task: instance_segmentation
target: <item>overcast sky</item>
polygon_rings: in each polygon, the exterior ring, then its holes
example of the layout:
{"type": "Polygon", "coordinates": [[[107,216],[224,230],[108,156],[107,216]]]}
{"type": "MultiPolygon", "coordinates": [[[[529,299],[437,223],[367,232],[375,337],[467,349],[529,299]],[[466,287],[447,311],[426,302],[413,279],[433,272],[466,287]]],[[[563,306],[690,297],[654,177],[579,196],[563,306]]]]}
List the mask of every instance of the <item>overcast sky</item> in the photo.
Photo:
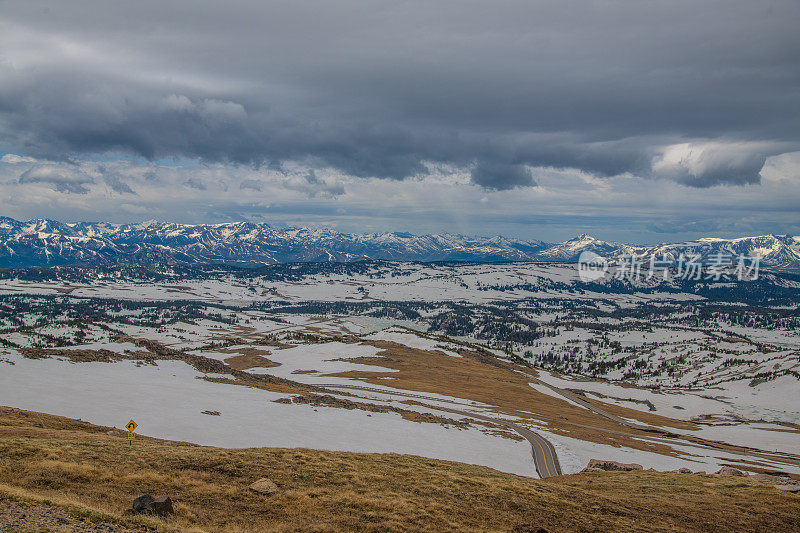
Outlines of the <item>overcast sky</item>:
{"type": "Polygon", "coordinates": [[[767,233],[800,233],[800,3],[794,0],[548,1],[386,0],[298,2],[99,1],[47,2],[5,0],[0,9],[0,216],[126,222],[154,219],[182,222],[262,221],[278,225],[329,226],[345,231],[455,232],[561,240],[583,232],[611,240],[650,242],[767,233]]]}

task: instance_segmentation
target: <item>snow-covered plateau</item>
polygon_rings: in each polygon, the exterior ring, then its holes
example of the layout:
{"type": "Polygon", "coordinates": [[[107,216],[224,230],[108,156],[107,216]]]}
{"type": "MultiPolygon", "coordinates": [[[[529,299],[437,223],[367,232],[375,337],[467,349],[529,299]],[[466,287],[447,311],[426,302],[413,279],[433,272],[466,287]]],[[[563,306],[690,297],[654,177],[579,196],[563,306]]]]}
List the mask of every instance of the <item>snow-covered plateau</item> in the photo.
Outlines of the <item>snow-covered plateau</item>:
{"type": "Polygon", "coordinates": [[[660,470],[680,468],[711,471],[728,464],[747,470],[800,473],[800,284],[789,273],[767,272],[757,280],[725,283],[581,281],[574,265],[533,263],[413,263],[374,261],[357,263],[310,263],[246,269],[122,265],[90,268],[18,269],[0,275],[0,405],[78,418],[99,424],[120,427],[133,417],[144,435],[225,447],[299,447],[370,452],[398,452],[476,464],[527,476],[536,476],[534,433],[554,447],[562,473],[577,472],[592,458],[634,462],[660,470]]]}

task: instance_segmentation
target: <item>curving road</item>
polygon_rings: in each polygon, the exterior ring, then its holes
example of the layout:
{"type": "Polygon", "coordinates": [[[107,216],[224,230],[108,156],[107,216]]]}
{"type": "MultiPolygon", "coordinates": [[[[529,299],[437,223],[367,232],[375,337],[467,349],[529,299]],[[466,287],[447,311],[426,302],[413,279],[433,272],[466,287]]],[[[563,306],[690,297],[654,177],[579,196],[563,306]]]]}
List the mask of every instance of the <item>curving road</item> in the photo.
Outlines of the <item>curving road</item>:
{"type": "MultiPolygon", "coordinates": [[[[500,425],[516,432],[528,441],[531,446],[532,455],[537,473],[541,479],[562,475],[561,469],[555,448],[549,441],[534,431],[509,421],[493,417],[459,409],[440,406],[426,406],[430,408],[461,415],[466,417],[478,419],[500,425]]],[[[466,403],[422,395],[355,385],[333,384],[315,384],[317,387],[360,390],[388,395],[401,396],[422,399],[429,401],[447,403],[472,407],[478,407],[466,403]]]]}
{"type": "Polygon", "coordinates": [[[587,401],[577,395],[563,389],[558,388],[536,378],[526,374],[526,376],[534,382],[549,389],[555,393],[575,403],[592,412],[626,427],[642,431],[651,432],[665,433],[664,430],[646,425],[630,421],[615,415],[609,413],[599,408],[587,401]]]}

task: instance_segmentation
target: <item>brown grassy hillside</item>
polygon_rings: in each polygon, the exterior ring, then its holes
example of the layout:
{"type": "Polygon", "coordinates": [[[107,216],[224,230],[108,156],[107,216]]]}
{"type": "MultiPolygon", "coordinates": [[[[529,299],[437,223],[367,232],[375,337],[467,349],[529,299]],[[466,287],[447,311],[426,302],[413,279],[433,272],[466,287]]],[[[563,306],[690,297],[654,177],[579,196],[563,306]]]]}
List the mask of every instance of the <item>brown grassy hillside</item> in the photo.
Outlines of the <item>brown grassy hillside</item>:
{"type": "Polygon", "coordinates": [[[800,496],[781,493],[772,487],[752,484],[739,478],[645,472],[580,474],[541,481],[500,473],[488,468],[397,454],[360,454],[298,449],[260,449],[226,450],[142,437],[130,448],[122,433],[111,437],[104,428],[65,418],[0,407],[0,499],[48,500],[81,512],[84,516],[171,531],[535,531],[542,527],[548,531],[800,531],[800,496]],[[124,516],[134,497],[144,493],[170,496],[176,501],[177,517],[165,520],[135,519],[124,516]],[[280,493],[265,497],[248,490],[249,483],[267,476],[280,487],[280,493]]]}

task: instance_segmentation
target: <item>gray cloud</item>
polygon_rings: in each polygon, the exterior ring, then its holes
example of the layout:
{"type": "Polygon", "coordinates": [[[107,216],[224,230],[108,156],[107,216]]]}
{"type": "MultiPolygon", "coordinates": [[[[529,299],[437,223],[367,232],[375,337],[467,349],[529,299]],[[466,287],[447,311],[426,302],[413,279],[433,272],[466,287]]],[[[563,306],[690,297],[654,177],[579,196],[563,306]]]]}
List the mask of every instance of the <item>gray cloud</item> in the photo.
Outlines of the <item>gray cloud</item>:
{"type": "Polygon", "coordinates": [[[118,172],[112,170],[103,165],[99,165],[98,170],[103,176],[105,182],[113,191],[123,194],[136,194],[127,182],[125,177],[118,172]]]}
{"type": "Polygon", "coordinates": [[[671,146],[653,160],[653,175],[669,179],[694,187],[709,187],[720,184],[741,185],[756,183],[760,181],[759,173],[765,163],[764,146],[758,143],[751,144],[745,143],[707,143],[693,144],[686,143],[671,146]]]}
{"type": "Polygon", "coordinates": [[[189,177],[182,183],[186,186],[193,189],[201,191],[205,191],[207,188],[206,184],[200,179],[195,177],[189,177]]]}
{"type": "Polygon", "coordinates": [[[35,165],[21,174],[19,180],[19,184],[42,183],[52,186],[50,187],[57,191],[66,193],[85,194],[89,192],[87,185],[95,182],[92,178],[80,170],[57,165],[35,165]]]}
{"type": "Polygon", "coordinates": [[[530,172],[525,166],[519,165],[500,164],[491,162],[479,161],[471,171],[471,177],[473,182],[488,189],[503,190],[511,189],[517,187],[532,186],[536,184],[530,172]]]}
{"type": "Polygon", "coordinates": [[[305,173],[301,179],[289,179],[287,186],[290,189],[302,192],[311,198],[318,196],[334,197],[344,194],[345,190],[343,185],[338,183],[330,184],[318,177],[313,169],[305,173]]]}
{"type": "Polygon", "coordinates": [[[435,2],[378,3],[364,0],[325,4],[242,2],[200,6],[187,0],[137,2],[135,7],[96,0],[61,5],[30,0],[4,2],[0,31],[0,146],[7,150],[53,159],[116,151],[157,159],[175,157],[278,167],[281,161],[302,161],[360,177],[401,179],[425,173],[425,161],[467,167],[480,160],[471,173],[474,183],[495,190],[535,184],[523,166],[574,168],[605,177],[627,172],[673,180],[695,187],[755,183],[765,157],[800,149],[800,5],[792,1],[675,0],[668,2],[586,2],[579,6],[559,1],[435,2]],[[728,148],[711,151],[690,167],[657,165],[665,150],[685,142],[757,147],[742,157],[728,148]]]}
{"type": "Polygon", "coordinates": [[[245,179],[240,184],[240,190],[245,190],[247,189],[255,191],[259,191],[263,190],[264,185],[261,181],[253,179],[245,179]]]}
{"type": "Polygon", "coordinates": [[[720,221],[707,219],[697,220],[669,219],[671,220],[655,221],[646,227],[655,234],[670,235],[678,233],[708,235],[721,231],[728,231],[732,228],[727,224],[720,225],[720,221]]]}
{"type": "MultiPolygon", "coordinates": [[[[124,223],[155,219],[180,222],[215,222],[252,219],[280,225],[329,226],[352,232],[377,231],[445,232],[490,235],[496,234],[559,241],[584,233],[611,240],[638,242],[678,241],[709,236],[725,237],[771,233],[800,233],[800,152],[766,160],[759,185],[689,189],[671,179],[654,179],[625,175],[600,179],[574,170],[530,168],[538,186],[486,191],[471,185],[463,171],[452,175],[451,169],[431,167],[429,176],[405,181],[354,178],[287,164],[282,172],[231,165],[176,165],[171,161],[158,164],[122,159],[78,163],[37,161],[13,155],[0,157],[0,202],[4,214],[18,219],[44,217],[65,221],[102,220],[124,223]],[[137,194],[109,194],[103,175],[116,175],[137,194]],[[206,189],[188,189],[182,184],[192,177],[205,185],[206,189]],[[70,188],[88,192],[66,195],[70,188]],[[48,191],[60,187],[63,193],[48,191]]],[[[664,152],[657,161],[660,168],[678,163],[690,169],[704,161],[703,155],[724,148],[719,145],[686,145],[664,152]]],[[[733,151],[746,152],[744,144],[733,151]]]]}

